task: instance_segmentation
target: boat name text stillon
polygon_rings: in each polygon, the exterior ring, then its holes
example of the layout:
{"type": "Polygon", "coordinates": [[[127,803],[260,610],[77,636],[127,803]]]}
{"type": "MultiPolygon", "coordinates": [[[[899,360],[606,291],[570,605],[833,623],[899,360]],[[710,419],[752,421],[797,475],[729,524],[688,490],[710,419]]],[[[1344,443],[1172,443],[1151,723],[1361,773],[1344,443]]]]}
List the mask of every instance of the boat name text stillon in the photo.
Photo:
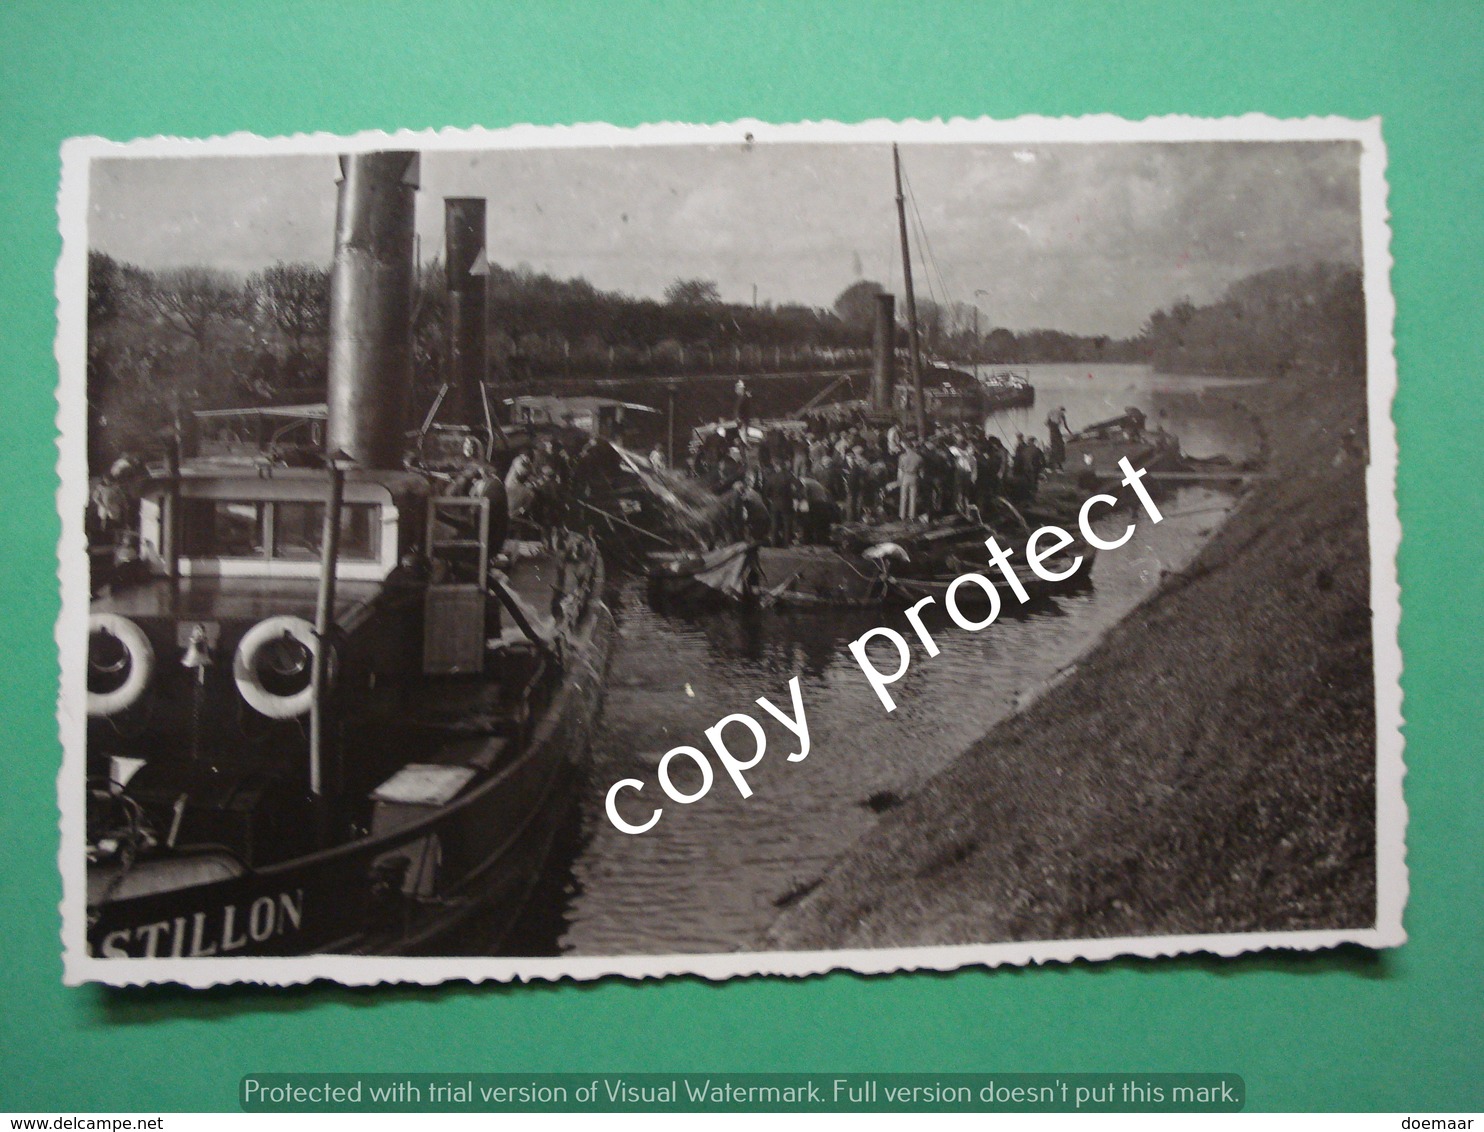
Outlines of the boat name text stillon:
{"type": "Polygon", "coordinates": [[[244,908],[230,903],[218,909],[174,916],[155,922],[109,932],[101,941],[100,954],[108,958],[195,958],[230,953],[246,948],[249,943],[261,944],[273,937],[299,931],[302,924],[304,904],[303,888],[294,891],[260,895],[244,908]]]}

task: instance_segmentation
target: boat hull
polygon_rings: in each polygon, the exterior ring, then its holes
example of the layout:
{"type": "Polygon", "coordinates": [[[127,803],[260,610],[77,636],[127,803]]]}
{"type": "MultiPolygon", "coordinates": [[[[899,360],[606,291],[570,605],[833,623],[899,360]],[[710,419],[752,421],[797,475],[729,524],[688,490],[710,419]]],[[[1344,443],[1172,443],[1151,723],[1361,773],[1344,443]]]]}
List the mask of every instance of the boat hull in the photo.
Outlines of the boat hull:
{"type": "MultiPolygon", "coordinates": [[[[1077,570],[1067,578],[1051,581],[1018,569],[1016,574],[1026,595],[1027,604],[1087,589],[1091,586],[1091,556],[1086,556],[1077,570]]],[[[890,585],[891,596],[905,603],[912,603],[928,597],[944,600],[956,577],[892,578],[890,585]]],[[[991,582],[1003,608],[1020,599],[1006,578],[996,569],[981,568],[973,571],[991,582]]],[[[976,608],[990,605],[989,591],[976,584],[960,586],[954,597],[957,607],[976,608]]],[[[1055,568],[1058,563],[1048,563],[1055,568]]]]}
{"type": "Polygon", "coordinates": [[[981,404],[984,412],[993,412],[1011,408],[1034,406],[1036,395],[1034,388],[1028,385],[1001,388],[981,387],[981,404]]]}
{"type": "MultiPolygon", "coordinates": [[[[564,673],[522,750],[486,779],[477,779],[453,800],[396,829],[232,877],[148,894],[89,902],[89,951],[98,957],[175,958],[386,953],[460,953],[447,942],[473,916],[481,919],[480,950],[491,949],[519,916],[555,831],[556,818],[579,782],[601,710],[607,666],[617,636],[613,618],[601,599],[601,565],[586,607],[560,645],[564,673]]],[[[108,889],[109,877],[95,876],[89,887],[108,889]]]]}
{"type": "MultiPolygon", "coordinates": [[[[771,587],[763,591],[765,601],[778,606],[798,608],[858,608],[910,604],[929,596],[942,601],[953,581],[964,573],[977,573],[990,580],[1003,605],[1019,599],[1011,584],[997,568],[954,557],[952,571],[915,577],[891,570],[883,571],[875,561],[829,548],[799,548],[788,550],[761,549],[758,557],[771,587]]],[[[1015,575],[1030,602],[1079,591],[1090,586],[1095,549],[1079,543],[1066,554],[1047,561],[1046,568],[1054,573],[1066,570],[1072,556],[1081,556],[1081,562],[1067,578],[1052,582],[1032,572],[1022,563],[1016,563],[1015,575]]],[[[966,608],[990,604],[988,593],[979,585],[964,585],[955,592],[955,603],[966,608]]]]}
{"type": "Polygon", "coordinates": [[[645,570],[651,601],[661,605],[668,603],[705,604],[752,600],[757,594],[761,578],[758,560],[759,549],[755,544],[743,542],[704,552],[669,552],[650,554],[647,559],[645,570]]]}

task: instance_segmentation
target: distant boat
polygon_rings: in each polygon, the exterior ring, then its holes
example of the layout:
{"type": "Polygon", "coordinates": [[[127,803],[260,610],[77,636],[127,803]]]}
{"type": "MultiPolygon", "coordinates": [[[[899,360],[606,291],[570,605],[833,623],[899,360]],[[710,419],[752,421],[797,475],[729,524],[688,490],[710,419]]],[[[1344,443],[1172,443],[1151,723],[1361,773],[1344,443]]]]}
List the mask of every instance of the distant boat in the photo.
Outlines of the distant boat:
{"type": "Polygon", "coordinates": [[[895,194],[909,333],[908,361],[912,385],[911,390],[898,390],[896,405],[899,419],[906,423],[910,415],[919,435],[925,434],[928,422],[961,423],[971,421],[978,425],[990,411],[1034,404],[1035,392],[1027,371],[996,370],[986,379],[972,380],[966,388],[954,378],[968,376],[942,366],[933,366],[925,374],[920,352],[919,332],[899,149],[893,144],[895,194]]]}
{"type": "Polygon", "coordinates": [[[985,412],[1016,407],[1029,407],[1035,403],[1036,393],[1027,369],[1014,369],[1000,367],[988,370],[980,370],[976,376],[982,391],[985,412]]]}
{"type": "MultiPolygon", "coordinates": [[[[1027,370],[999,367],[980,377],[947,364],[925,358],[920,336],[899,151],[893,144],[893,164],[908,337],[905,355],[910,383],[872,394],[880,400],[858,399],[811,404],[797,414],[802,417],[838,421],[862,417],[889,420],[918,435],[924,435],[930,425],[971,424],[979,427],[989,413],[1009,408],[1034,405],[1036,395],[1027,370]]],[[[886,356],[895,360],[895,348],[887,350],[886,356]]],[[[896,331],[889,327],[888,344],[896,331]]]]}

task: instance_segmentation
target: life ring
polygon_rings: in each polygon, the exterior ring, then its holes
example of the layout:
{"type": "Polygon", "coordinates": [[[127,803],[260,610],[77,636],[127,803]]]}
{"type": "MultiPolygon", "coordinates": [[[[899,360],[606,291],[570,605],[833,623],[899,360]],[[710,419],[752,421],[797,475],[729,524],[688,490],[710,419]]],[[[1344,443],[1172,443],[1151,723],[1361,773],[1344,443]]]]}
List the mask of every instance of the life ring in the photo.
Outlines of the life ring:
{"type": "Polygon", "coordinates": [[[127,668],[127,674],[117,688],[105,693],[88,689],[86,710],[89,716],[104,717],[115,715],[134,705],[142,696],[152,677],[155,657],[149,638],[139,626],[121,615],[110,613],[92,613],[89,619],[89,645],[96,633],[111,637],[123,648],[123,654],[116,662],[105,667],[94,666],[90,655],[89,676],[94,669],[104,673],[113,673],[127,668]]]}
{"type": "Polygon", "coordinates": [[[249,706],[268,718],[282,720],[301,716],[310,710],[314,692],[311,679],[312,667],[319,645],[313,626],[303,618],[289,615],[276,615],[268,618],[253,626],[240,640],[233,662],[233,678],[240,693],[249,706]],[[280,647],[285,637],[302,650],[302,658],[289,669],[283,669],[285,657],[276,658],[281,671],[275,673],[264,665],[271,660],[265,650],[280,647]],[[292,692],[273,687],[273,683],[298,685],[292,692]]]}

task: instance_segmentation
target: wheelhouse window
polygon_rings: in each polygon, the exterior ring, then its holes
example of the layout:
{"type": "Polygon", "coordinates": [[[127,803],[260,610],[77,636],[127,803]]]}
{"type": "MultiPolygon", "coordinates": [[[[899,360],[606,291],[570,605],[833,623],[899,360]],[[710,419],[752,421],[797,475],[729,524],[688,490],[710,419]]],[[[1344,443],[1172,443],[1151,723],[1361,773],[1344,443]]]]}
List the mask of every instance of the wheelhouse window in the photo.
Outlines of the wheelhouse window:
{"type": "Polygon", "coordinates": [[[267,507],[266,503],[204,499],[185,499],[183,503],[181,530],[183,551],[187,557],[262,558],[267,557],[267,507]]]}
{"type": "MultiPolygon", "coordinates": [[[[182,500],[182,548],[187,558],[268,559],[294,561],[317,561],[321,553],[325,504],[317,502],[277,501],[238,501],[196,498],[182,500]]],[[[342,507],[339,556],[342,561],[378,561],[381,549],[380,507],[375,504],[346,504],[342,507]]]]}
{"type": "MultiPolygon", "coordinates": [[[[278,502],[270,505],[273,513],[273,557],[293,560],[320,559],[326,504],[309,502],[278,502]]],[[[380,536],[379,507],[371,504],[344,504],[341,511],[339,556],[342,560],[359,561],[376,561],[380,556],[380,536]]]]}

